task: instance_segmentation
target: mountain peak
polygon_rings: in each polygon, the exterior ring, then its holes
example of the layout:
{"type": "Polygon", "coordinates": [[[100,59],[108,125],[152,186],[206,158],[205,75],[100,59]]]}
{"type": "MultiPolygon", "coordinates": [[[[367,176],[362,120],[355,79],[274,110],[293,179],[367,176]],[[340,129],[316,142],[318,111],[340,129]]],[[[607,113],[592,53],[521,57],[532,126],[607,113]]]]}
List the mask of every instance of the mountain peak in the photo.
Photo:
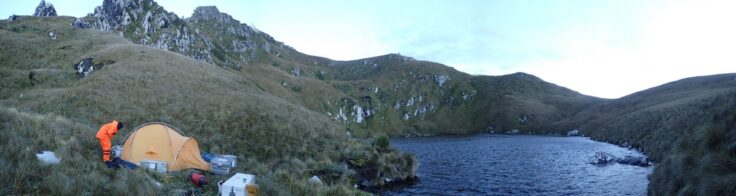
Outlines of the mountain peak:
{"type": "Polygon", "coordinates": [[[193,16],[204,16],[217,15],[222,14],[216,6],[200,6],[194,9],[192,17],[193,16]]]}
{"type": "Polygon", "coordinates": [[[45,2],[45,0],[41,0],[40,4],[36,7],[34,14],[34,16],[57,16],[57,13],[53,5],[50,3],[45,2]]]}
{"type": "Polygon", "coordinates": [[[219,11],[219,9],[215,6],[200,6],[196,8],[193,13],[191,17],[186,20],[188,20],[197,22],[202,21],[210,20],[214,20],[219,23],[223,24],[234,25],[240,25],[240,21],[236,20],[230,15],[219,11]]]}

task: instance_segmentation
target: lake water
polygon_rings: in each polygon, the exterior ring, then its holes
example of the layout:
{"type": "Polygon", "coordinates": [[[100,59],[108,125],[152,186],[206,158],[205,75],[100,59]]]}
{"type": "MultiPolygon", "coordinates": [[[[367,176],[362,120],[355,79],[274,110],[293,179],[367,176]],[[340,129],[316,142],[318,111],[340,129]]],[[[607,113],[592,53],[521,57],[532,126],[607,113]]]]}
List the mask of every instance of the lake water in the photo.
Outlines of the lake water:
{"type": "Polygon", "coordinates": [[[647,176],[652,172],[652,168],[618,164],[592,165],[588,163],[597,151],[607,152],[619,157],[630,155],[641,156],[641,153],[606,143],[598,142],[581,137],[563,137],[483,134],[471,136],[454,136],[407,138],[393,138],[390,145],[405,152],[414,154],[419,160],[418,172],[419,182],[415,185],[396,190],[386,191],[381,194],[388,195],[646,195],[648,181],[647,176]]]}

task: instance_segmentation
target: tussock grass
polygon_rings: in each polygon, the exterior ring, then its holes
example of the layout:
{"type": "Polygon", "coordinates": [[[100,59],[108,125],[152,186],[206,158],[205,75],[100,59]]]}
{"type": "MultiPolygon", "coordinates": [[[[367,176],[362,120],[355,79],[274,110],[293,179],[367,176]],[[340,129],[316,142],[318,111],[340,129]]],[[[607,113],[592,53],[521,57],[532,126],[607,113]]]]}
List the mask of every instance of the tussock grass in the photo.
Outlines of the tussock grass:
{"type": "Polygon", "coordinates": [[[80,137],[86,135],[94,135],[95,130],[88,126],[74,122],[61,116],[33,114],[4,106],[0,106],[0,119],[1,125],[0,140],[3,144],[0,148],[0,176],[4,179],[8,179],[7,184],[1,188],[0,194],[6,195],[23,194],[40,194],[71,195],[96,194],[155,194],[159,191],[141,171],[119,170],[107,170],[99,159],[100,153],[97,141],[92,137],[80,137]],[[41,150],[53,150],[63,161],[58,165],[43,165],[36,160],[35,153],[41,150]]]}
{"type": "MultiPolygon", "coordinates": [[[[692,133],[683,135],[676,141],[676,145],[656,168],[650,178],[650,195],[728,195],[736,192],[736,145],[736,114],[732,111],[725,111],[716,115],[711,125],[697,129],[692,133]]],[[[732,99],[724,105],[733,108],[736,104],[736,100],[732,99]]]]}
{"type": "MultiPolygon", "coordinates": [[[[263,193],[269,195],[351,195],[362,193],[353,187],[355,183],[347,164],[354,159],[380,159],[366,156],[387,157],[383,168],[395,170],[384,176],[416,172],[390,162],[393,158],[402,156],[401,152],[375,153],[368,139],[350,138],[345,133],[345,128],[321,114],[270,93],[247,75],[196,61],[175,53],[131,44],[117,35],[87,30],[73,30],[69,25],[72,19],[63,17],[24,17],[12,23],[0,21],[0,63],[0,73],[10,76],[1,79],[9,84],[0,91],[3,125],[0,140],[3,144],[0,165],[3,179],[12,179],[12,185],[0,192],[4,195],[25,194],[74,195],[109,193],[124,195],[157,194],[193,188],[186,179],[187,171],[165,175],[151,174],[143,171],[109,170],[100,162],[99,143],[93,138],[98,127],[112,119],[117,119],[128,125],[119,135],[128,134],[134,126],[147,122],[160,121],[174,125],[186,135],[195,137],[199,142],[201,150],[219,154],[233,154],[238,156],[238,167],[234,171],[255,174],[263,193]],[[84,58],[93,58],[96,63],[105,63],[104,67],[83,78],[76,77],[71,65],[84,58]],[[61,164],[53,166],[39,166],[33,153],[38,150],[51,150],[57,152],[63,160],[61,164]],[[314,174],[326,179],[323,186],[307,185],[307,179],[314,174]],[[52,30],[60,33],[59,40],[50,40],[45,36],[52,30]],[[27,75],[32,72],[38,73],[38,79],[33,85],[27,75]],[[152,184],[151,179],[164,184],[160,189],[152,184]]],[[[216,192],[216,181],[225,180],[225,176],[208,176],[212,185],[202,190],[207,194],[216,192]]],[[[121,143],[122,137],[116,137],[114,143],[121,143]]]]}

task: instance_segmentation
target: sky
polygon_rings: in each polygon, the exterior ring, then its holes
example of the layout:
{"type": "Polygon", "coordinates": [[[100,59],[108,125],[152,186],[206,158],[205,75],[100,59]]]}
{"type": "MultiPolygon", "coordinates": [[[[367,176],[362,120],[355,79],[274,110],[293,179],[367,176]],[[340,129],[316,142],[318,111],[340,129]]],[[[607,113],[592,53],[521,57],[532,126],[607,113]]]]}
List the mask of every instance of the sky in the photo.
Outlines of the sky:
{"type": "MultiPolygon", "coordinates": [[[[340,60],[351,60],[393,53],[398,53],[418,59],[438,62],[473,75],[501,75],[519,72],[529,73],[548,81],[585,94],[605,98],[617,98],[642,90],[687,77],[736,72],[736,1],[683,0],[679,1],[650,0],[489,0],[326,0],[304,1],[266,0],[156,0],[160,5],[182,17],[189,17],[197,6],[214,5],[235,18],[264,32],[304,53],[340,60]]],[[[102,4],[102,0],[49,0],[60,15],[80,17],[92,12],[95,7],[102,4]]],[[[0,0],[0,16],[32,14],[39,1],[0,0]]]]}

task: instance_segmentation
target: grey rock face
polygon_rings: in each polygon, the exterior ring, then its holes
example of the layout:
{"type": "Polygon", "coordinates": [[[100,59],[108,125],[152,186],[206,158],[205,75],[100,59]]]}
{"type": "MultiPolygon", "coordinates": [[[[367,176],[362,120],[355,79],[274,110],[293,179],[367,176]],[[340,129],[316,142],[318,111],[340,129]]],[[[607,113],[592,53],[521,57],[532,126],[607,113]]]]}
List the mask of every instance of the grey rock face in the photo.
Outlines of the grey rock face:
{"type": "Polygon", "coordinates": [[[240,23],[229,15],[221,12],[214,6],[197,7],[190,18],[179,18],[176,14],[168,12],[151,0],[104,0],[103,4],[97,7],[93,13],[72,23],[75,28],[89,28],[104,31],[120,33],[124,37],[135,43],[180,53],[198,60],[225,67],[231,66],[235,68],[241,67],[239,63],[230,61],[236,58],[247,64],[255,60],[261,48],[268,53],[279,53],[275,50],[271,50],[270,45],[282,45],[267,35],[259,32],[245,24],[240,23]],[[265,39],[266,43],[258,40],[255,38],[265,39]]]}
{"type": "Polygon", "coordinates": [[[71,26],[78,29],[85,29],[90,28],[90,24],[78,18],[76,19],[71,24],[71,26]]]}
{"type": "Polygon", "coordinates": [[[55,9],[51,3],[46,3],[45,0],[42,0],[38,6],[36,8],[34,14],[34,16],[57,16],[57,13],[55,9]]]}

